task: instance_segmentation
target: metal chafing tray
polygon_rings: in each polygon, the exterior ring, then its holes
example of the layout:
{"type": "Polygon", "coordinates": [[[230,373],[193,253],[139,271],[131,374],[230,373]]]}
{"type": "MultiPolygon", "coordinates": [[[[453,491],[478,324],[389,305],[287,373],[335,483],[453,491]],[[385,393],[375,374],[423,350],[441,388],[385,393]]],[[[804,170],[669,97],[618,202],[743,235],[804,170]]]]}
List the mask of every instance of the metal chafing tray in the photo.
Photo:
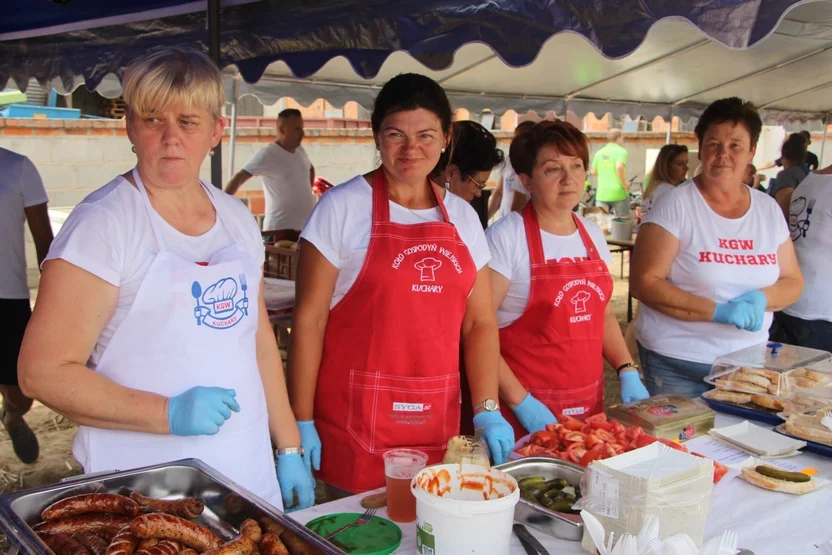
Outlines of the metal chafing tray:
{"type": "MultiPolygon", "coordinates": [[[[548,535],[558,538],[571,541],[581,541],[584,527],[581,516],[555,512],[521,498],[515,508],[515,521],[528,525],[548,535]]],[[[541,476],[546,480],[564,478],[571,486],[579,486],[585,469],[572,463],[556,459],[541,457],[528,457],[494,467],[511,475],[516,479],[536,475],[541,476]]]]}
{"type": "Polygon", "coordinates": [[[17,548],[21,553],[51,555],[52,551],[38,538],[31,526],[39,522],[42,510],[55,501],[73,495],[98,492],[121,493],[135,491],[154,498],[173,499],[185,497],[198,497],[204,501],[205,510],[197,521],[227,540],[236,535],[238,525],[247,518],[259,519],[266,515],[302,539],[314,554],[322,555],[346,555],[342,551],[313,533],[263,500],[199,460],[185,459],[168,463],[132,470],[86,475],[49,486],[0,495],[0,531],[4,532],[13,546],[11,553],[17,548]]]}

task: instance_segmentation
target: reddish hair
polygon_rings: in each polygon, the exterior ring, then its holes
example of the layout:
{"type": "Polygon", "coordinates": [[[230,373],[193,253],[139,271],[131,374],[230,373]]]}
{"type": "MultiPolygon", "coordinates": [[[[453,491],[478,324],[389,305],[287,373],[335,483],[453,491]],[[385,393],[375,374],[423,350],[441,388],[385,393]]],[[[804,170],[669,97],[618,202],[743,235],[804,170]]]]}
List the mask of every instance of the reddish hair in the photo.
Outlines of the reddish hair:
{"type": "Polygon", "coordinates": [[[536,124],[529,130],[513,139],[510,148],[510,159],[512,166],[516,172],[530,176],[536,164],[538,153],[545,146],[552,146],[561,154],[579,158],[583,161],[585,168],[589,168],[589,146],[586,136],[573,125],[565,121],[542,121],[536,124]]]}

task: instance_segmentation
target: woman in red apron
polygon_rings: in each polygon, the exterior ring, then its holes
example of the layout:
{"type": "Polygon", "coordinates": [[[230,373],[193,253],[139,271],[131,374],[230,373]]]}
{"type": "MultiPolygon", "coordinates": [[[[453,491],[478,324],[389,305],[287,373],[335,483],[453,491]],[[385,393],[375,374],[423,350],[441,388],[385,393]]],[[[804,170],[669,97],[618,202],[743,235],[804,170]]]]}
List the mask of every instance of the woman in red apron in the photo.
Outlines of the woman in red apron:
{"type": "Polygon", "coordinates": [[[531,193],[531,200],[522,213],[509,214],[488,230],[488,239],[492,253],[491,270],[494,304],[498,309],[501,353],[500,390],[504,415],[512,424],[518,437],[542,429],[560,414],[584,418],[603,410],[604,391],[603,372],[605,359],[619,372],[622,399],[626,402],[648,397],[625,343],[609,301],[614,286],[605,262],[609,255],[603,235],[597,226],[572,213],[583,192],[588,158],[588,144],[585,136],[570,123],[545,121],[514,140],[510,149],[511,162],[526,189],[531,193]]]}
{"type": "Polygon", "coordinates": [[[495,462],[505,461],[513,445],[513,432],[498,410],[498,333],[491,303],[490,280],[485,266],[490,255],[477,215],[464,200],[435,186],[427,177],[450,142],[451,109],[444,91],[432,79],[407,73],[391,80],[379,93],[372,116],[373,131],[382,164],[377,170],[338,186],[323,195],[301,234],[296,303],[289,358],[290,399],[300,424],[305,459],[329,486],[349,493],[361,492],[384,485],[383,452],[392,448],[409,447],[425,451],[433,464],[442,459],[449,438],[458,434],[460,413],[459,349],[462,340],[475,412],[475,427],[482,428],[495,462]]]}

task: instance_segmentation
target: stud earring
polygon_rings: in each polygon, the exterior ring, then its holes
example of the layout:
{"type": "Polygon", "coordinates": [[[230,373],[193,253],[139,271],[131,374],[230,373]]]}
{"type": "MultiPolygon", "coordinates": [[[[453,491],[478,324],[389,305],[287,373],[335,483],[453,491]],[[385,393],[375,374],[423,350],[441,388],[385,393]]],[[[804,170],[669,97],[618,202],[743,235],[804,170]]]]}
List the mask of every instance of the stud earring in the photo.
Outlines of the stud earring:
{"type": "Polygon", "coordinates": [[[210,149],[212,150],[209,150],[209,156],[213,156],[215,154],[215,150],[214,149],[210,149]]]}
{"type": "Polygon", "coordinates": [[[450,187],[450,182],[447,178],[444,183],[444,187],[445,189],[449,189],[450,187]]]}
{"type": "Polygon", "coordinates": [[[446,148],[444,146],[441,150],[441,153],[445,153],[446,152],[446,148]]]}

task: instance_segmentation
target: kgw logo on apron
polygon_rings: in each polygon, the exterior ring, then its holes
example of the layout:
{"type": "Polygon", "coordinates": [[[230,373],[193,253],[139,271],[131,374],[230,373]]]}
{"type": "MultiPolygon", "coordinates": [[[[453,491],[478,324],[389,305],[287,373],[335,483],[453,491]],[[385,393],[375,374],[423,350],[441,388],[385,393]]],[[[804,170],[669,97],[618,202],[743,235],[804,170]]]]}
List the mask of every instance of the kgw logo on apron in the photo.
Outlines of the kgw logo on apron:
{"type": "Polygon", "coordinates": [[[239,274],[239,284],[233,277],[225,277],[210,285],[203,291],[202,286],[195,280],[192,285],[191,293],[196,302],[194,310],[194,316],[198,325],[204,324],[209,327],[216,329],[227,329],[237,324],[243,317],[248,315],[247,281],[244,274],[239,274]],[[243,297],[234,303],[240,289],[243,297]]]}

